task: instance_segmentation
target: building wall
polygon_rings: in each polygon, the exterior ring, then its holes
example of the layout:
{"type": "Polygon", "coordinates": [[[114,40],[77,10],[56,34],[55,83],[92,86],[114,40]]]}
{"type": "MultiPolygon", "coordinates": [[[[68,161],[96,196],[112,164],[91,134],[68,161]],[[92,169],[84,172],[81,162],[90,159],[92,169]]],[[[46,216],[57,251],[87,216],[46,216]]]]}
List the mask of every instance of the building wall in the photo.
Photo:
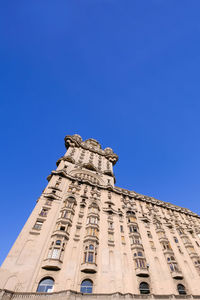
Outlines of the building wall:
{"type": "Polygon", "coordinates": [[[84,141],[77,135],[65,137],[67,152],[57,163],[58,167],[48,178],[49,182],[38,201],[35,207],[2,266],[0,273],[0,288],[20,292],[36,292],[38,285],[42,278],[49,277],[55,280],[53,292],[57,292],[65,290],[80,291],[81,282],[85,279],[91,279],[93,283],[93,293],[100,294],[121,293],[140,294],[139,286],[142,281],[149,284],[151,294],[160,295],[178,295],[177,285],[181,284],[185,286],[187,294],[200,295],[199,277],[200,273],[200,227],[199,216],[186,209],[126,190],[115,186],[115,178],[113,172],[113,166],[117,161],[118,157],[110,148],[102,149],[99,143],[92,139],[84,141]],[[90,259],[93,252],[93,262],[87,262],[90,253],[90,259]],[[89,249],[91,244],[95,249],[89,249]],[[56,244],[59,240],[61,244],[56,244]]]}

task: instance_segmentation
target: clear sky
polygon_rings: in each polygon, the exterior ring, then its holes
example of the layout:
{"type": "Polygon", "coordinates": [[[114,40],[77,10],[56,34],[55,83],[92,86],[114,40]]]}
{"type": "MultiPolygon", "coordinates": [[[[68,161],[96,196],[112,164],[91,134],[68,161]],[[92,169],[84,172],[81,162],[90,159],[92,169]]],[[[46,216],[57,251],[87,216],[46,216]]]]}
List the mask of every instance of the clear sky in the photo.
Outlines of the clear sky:
{"type": "Polygon", "coordinates": [[[200,214],[199,199],[200,142],[199,138],[200,118],[200,0],[195,0],[128,0],[124,1],[114,0],[32,0],[0,1],[0,82],[1,170],[0,174],[1,190],[0,233],[0,263],[4,259],[47,183],[46,178],[56,166],[55,161],[65,153],[64,135],[78,133],[85,139],[92,137],[100,141],[103,147],[112,147],[119,156],[119,160],[115,167],[116,185],[128,189],[188,208],[200,214]]]}

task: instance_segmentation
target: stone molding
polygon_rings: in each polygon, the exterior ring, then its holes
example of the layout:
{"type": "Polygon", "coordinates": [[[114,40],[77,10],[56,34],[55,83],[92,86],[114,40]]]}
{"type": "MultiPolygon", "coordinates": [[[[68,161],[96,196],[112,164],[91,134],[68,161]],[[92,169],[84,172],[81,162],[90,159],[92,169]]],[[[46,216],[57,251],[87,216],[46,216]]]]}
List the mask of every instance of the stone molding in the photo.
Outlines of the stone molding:
{"type": "Polygon", "coordinates": [[[90,299],[93,300],[93,299],[97,300],[101,299],[102,300],[125,299],[154,299],[158,300],[167,299],[181,299],[179,300],[188,299],[200,299],[200,295],[180,295],[168,294],[164,295],[164,294],[160,295],[148,294],[134,294],[128,293],[124,294],[119,292],[111,293],[110,294],[102,293],[82,294],[81,292],[77,292],[70,290],[63,291],[50,293],[44,293],[22,292],[24,293],[10,291],[8,290],[0,290],[0,300],[18,299],[19,300],[25,299],[42,300],[46,299],[49,300],[55,300],[59,299],[63,300],[72,299],[81,299],[86,300],[90,299]]]}

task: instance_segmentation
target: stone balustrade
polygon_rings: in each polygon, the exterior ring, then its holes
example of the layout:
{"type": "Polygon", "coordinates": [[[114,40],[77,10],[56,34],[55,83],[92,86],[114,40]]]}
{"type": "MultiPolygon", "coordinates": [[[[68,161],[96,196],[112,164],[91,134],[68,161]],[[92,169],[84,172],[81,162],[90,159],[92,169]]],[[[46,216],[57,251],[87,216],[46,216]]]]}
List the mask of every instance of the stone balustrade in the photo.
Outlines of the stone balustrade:
{"type": "Polygon", "coordinates": [[[145,295],[139,294],[129,294],[131,293],[124,294],[120,293],[104,294],[82,294],[82,293],[69,290],[65,291],[50,293],[36,293],[26,292],[22,293],[18,292],[14,292],[6,290],[0,290],[0,300],[8,300],[12,299],[21,300],[27,299],[36,300],[88,300],[117,300],[124,299],[128,300],[131,299],[156,299],[154,300],[170,299],[174,300],[175,299],[183,300],[188,299],[198,299],[200,300],[200,295],[159,295],[149,294],[145,295]]]}

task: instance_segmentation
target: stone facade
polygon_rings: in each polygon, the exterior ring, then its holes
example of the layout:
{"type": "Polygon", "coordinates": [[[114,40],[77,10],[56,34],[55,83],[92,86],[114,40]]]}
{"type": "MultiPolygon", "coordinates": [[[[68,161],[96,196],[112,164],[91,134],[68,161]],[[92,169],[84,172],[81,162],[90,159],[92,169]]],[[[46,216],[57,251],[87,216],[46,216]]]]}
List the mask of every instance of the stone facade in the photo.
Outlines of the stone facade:
{"type": "Polygon", "coordinates": [[[45,299],[75,299],[89,298],[93,299],[124,298],[145,298],[168,299],[200,298],[200,223],[200,217],[196,214],[187,209],[130,191],[115,186],[113,167],[119,158],[111,148],[102,149],[100,144],[94,139],[83,140],[79,135],[65,136],[66,154],[57,161],[57,169],[48,176],[48,184],[39,199],[33,211],[0,269],[0,299],[22,298],[45,299]],[[49,280],[48,293],[38,293],[44,290],[45,280],[49,280]]]}

